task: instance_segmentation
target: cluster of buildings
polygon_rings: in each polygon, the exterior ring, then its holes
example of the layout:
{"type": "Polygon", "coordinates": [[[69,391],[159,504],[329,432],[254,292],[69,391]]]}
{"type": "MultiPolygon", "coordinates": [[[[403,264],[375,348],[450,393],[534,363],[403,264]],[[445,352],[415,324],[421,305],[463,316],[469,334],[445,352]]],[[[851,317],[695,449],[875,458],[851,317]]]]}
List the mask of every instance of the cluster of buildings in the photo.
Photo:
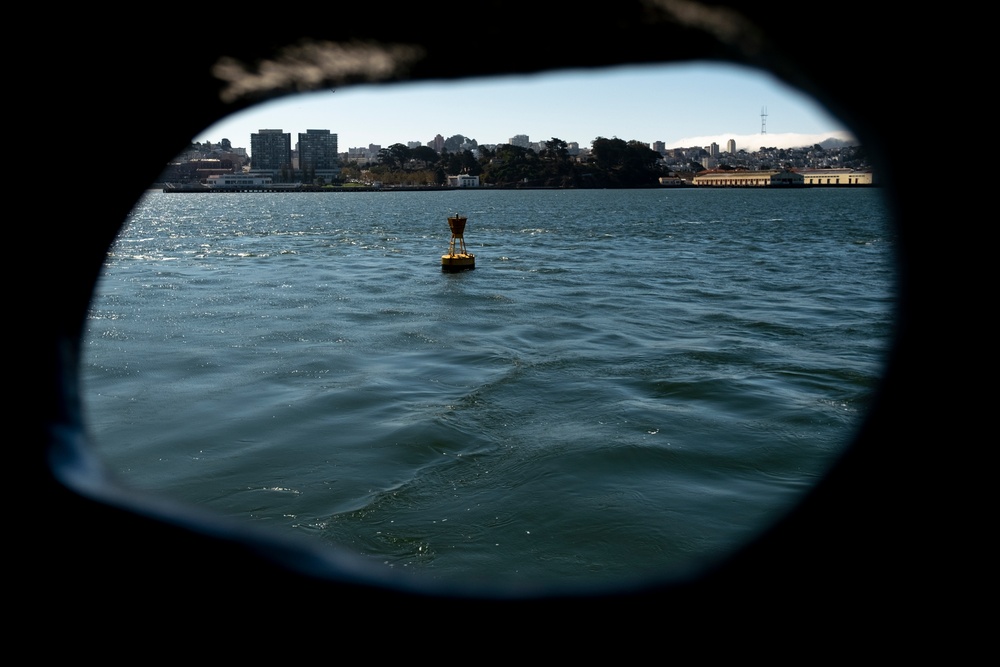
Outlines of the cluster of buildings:
{"type": "MultiPolygon", "coordinates": [[[[244,148],[236,148],[226,139],[211,148],[168,165],[160,180],[169,183],[204,183],[220,187],[271,186],[290,183],[325,184],[339,180],[341,165],[350,162],[370,165],[378,160],[381,146],[371,145],[366,148],[352,148],[343,154],[338,151],[338,135],[326,129],[309,129],[297,135],[298,140],[293,148],[291,133],[278,129],[262,129],[250,136],[250,156],[244,148]]],[[[853,147],[835,144],[825,148],[819,145],[794,149],[762,148],[752,153],[737,149],[735,140],[730,139],[724,152],[716,142],[704,147],[667,149],[662,141],[653,142],[649,147],[660,154],[664,169],[677,176],[661,178],[661,184],[667,186],[751,187],[785,185],[874,185],[873,174],[854,153],[853,147]],[[678,174],[687,174],[686,180],[678,174]]],[[[447,140],[439,134],[427,145],[439,154],[444,150],[470,150],[476,156],[479,147],[476,142],[457,135],[447,140]]],[[[527,135],[514,135],[507,143],[539,151],[545,148],[545,142],[531,142],[527,135]]],[[[457,176],[449,180],[452,187],[477,187],[479,178],[457,176]]],[[[577,159],[585,159],[589,151],[569,141],[567,154],[577,159]]],[[[410,142],[410,148],[420,147],[419,142],[410,142]]]]}
{"type": "MultiPolygon", "coordinates": [[[[726,151],[722,152],[716,143],[706,146],[697,157],[697,162],[704,168],[683,184],[704,187],[784,187],[807,186],[857,186],[877,184],[873,173],[863,160],[856,158],[852,147],[833,146],[826,148],[818,145],[793,149],[762,148],[755,152],[737,151],[734,140],[729,140],[726,151]]],[[[661,179],[661,185],[679,185],[678,179],[661,179]]]]}
{"type": "Polygon", "coordinates": [[[340,158],[337,134],[325,129],[310,129],[298,134],[298,140],[293,150],[291,134],[279,129],[262,129],[250,135],[251,148],[249,157],[245,148],[234,148],[227,138],[209,150],[200,151],[195,155],[184,155],[167,166],[159,180],[170,183],[205,183],[219,185],[269,185],[273,183],[329,183],[338,179],[340,174],[340,158]]]}

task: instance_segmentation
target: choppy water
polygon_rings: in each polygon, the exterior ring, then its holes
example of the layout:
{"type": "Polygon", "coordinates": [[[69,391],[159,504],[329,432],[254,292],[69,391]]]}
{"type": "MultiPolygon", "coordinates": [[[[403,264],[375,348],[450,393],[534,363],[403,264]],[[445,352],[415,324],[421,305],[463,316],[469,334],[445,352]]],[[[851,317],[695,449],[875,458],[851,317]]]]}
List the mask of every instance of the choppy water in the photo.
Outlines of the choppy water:
{"type": "Polygon", "coordinates": [[[149,194],[138,204],[107,260],[85,339],[85,407],[101,457],[130,484],[360,552],[386,564],[443,579],[481,577],[566,584],[612,582],[706,561],[738,545],[773,520],[818,479],[853,435],[876,388],[892,332],[894,295],[893,234],[879,190],[795,190],[485,191],[311,194],[149,194]],[[448,247],[447,215],[467,214],[466,245],[478,256],[475,272],[441,273],[440,256],[448,247]]]}

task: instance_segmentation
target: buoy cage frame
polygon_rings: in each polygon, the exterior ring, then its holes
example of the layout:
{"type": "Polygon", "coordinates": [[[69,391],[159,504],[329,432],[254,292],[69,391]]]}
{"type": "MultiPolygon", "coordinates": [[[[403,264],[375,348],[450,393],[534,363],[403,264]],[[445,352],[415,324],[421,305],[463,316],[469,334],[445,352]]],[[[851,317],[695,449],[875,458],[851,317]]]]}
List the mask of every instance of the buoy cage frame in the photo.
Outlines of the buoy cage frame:
{"type": "Polygon", "coordinates": [[[457,214],[448,217],[448,222],[451,232],[448,253],[442,256],[442,270],[451,272],[475,269],[475,254],[468,253],[464,241],[464,232],[468,218],[457,214]]]}

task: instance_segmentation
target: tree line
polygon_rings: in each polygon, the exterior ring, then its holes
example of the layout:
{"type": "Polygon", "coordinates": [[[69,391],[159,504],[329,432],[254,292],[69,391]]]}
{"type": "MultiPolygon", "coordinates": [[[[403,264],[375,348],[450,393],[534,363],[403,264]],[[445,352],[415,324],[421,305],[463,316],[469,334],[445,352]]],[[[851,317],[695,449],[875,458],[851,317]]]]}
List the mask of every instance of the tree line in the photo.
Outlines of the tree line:
{"type": "MultiPolygon", "coordinates": [[[[453,147],[451,151],[447,142],[440,154],[428,145],[412,148],[398,143],[381,149],[374,164],[368,168],[369,177],[388,185],[444,185],[449,177],[464,174],[479,176],[481,184],[502,187],[529,187],[606,188],[649,187],[658,185],[658,178],[666,173],[660,162],[660,155],[643,142],[600,137],[593,140],[590,155],[581,161],[569,154],[568,143],[553,136],[540,151],[510,144],[501,144],[492,149],[472,144],[478,155],[469,148],[453,147]]],[[[361,168],[352,164],[342,166],[341,175],[343,179],[361,179],[361,168]]],[[[460,144],[468,146],[470,142],[465,141],[460,144]]]]}

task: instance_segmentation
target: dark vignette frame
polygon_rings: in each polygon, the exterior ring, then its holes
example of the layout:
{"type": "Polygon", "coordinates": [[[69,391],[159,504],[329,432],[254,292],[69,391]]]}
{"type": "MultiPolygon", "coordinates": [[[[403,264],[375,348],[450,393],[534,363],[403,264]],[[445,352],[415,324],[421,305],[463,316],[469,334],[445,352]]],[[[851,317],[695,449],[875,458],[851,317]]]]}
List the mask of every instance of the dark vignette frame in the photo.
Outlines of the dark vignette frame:
{"type": "Polygon", "coordinates": [[[97,28],[58,35],[63,62],[54,72],[32,73],[46,84],[39,103],[56,112],[63,105],[91,107],[93,121],[86,134],[100,141],[129,143],[128,157],[67,194],[64,185],[52,189],[51,203],[59,234],[47,263],[64,278],[29,296],[27,315],[39,328],[24,342],[30,366],[26,460],[33,496],[43,498],[49,515],[26,523],[21,571],[50,595],[36,594],[26,601],[29,611],[85,617],[96,599],[113,600],[112,622],[128,625],[163,615],[182,604],[185,623],[211,619],[222,605],[227,616],[268,615],[261,605],[322,600],[355,610],[386,604],[396,612],[461,611],[461,620],[557,613],[568,619],[612,619],[654,603],[661,622],[759,623],[761,600],[774,601],[783,622],[798,623],[847,603],[862,622],[919,605],[939,587],[934,580],[912,581],[908,564],[921,547],[913,519],[921,489],[912,469],[900,467],[913,445],[898,436],[911,417],[908,411],[929,382],[918,368],[928,361],[913,337],[930,313],[920,282],[928,272],[921,227],[913,225],[926,202],[904,196],[907,185],[896,178],[915,152],[897,129],[901,110],[914,101],[906,93],[874,101],[870,95],[894,56],[886,39],[890,18],[852,17],[847,42],[852,55],[805,53],[812,25],[789,16],[789,7],[688,0],[633,0],[590,6],[488,0],[477,4],[478,23],[464,12],[430,15],[425,7],[399,8],[369,21],[291,21],[247,34],[234,25],[226,34],[203,29],[188,17],[157,16],[158,33],[97,28]],[[763,68],[817,99],[856,133],[871,153],[897,224],[899,299],[894,345],[878,397],[850,448],[791,514],[728,560],[690,578],[669,578],[622,590],[569,591],[449,588],[394,579],[356,558],[313,545],[275,539],[250,528],[118,486],[89,452],[78,396],[79,348],[87,307],[107,249],[132,206],[170,158],[215,120],[266,99],[303,90],[371,82],[434,79],[693,60],[727,61],[763,68]],[[530,23],[514,27],[509,18],[530,16],[530,23]]]}

